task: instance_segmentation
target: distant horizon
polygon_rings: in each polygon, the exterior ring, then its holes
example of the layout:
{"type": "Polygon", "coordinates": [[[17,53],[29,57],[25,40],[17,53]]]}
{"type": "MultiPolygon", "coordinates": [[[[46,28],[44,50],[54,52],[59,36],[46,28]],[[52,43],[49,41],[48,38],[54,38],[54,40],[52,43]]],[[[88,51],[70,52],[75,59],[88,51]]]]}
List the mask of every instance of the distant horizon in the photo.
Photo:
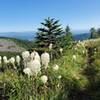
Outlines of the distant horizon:
{"type": "MultiPolygon", "coordinates": [[[[36,36],[36,32],[32,32],[34,31],[30,32],[26,31],[28,32],[4,32],[0,33],[0,38],[6,37],[9,38],[14,38],[23,40],[27,40],[31,41],[31,40],[35,39],[36,36]]],[[[89,33],[91,32],[85,31],[76,31],[72,32],[72,34],[75,40],[76,38],[76,40],[83,39],[87,39],[89,37],[89,33]]]]}
{"type": "MultiPolygon", "coordinates": [[[[1,31],[0,33],[21,33],[19,32],[23,33],[26,32],[24,33],[29,32],[34,32],[32,33],[36,32],[35,33],[39,30],[35,31],[30,30],[28,31],[1,31]]],[[[71,30],[71,32],[75,32],[79,31],[84,32],[89,32],[90,29],[86,29],[82,30],[84,29],[78,29],[80,30],[77,29],[75,30],[71,30]]]]}

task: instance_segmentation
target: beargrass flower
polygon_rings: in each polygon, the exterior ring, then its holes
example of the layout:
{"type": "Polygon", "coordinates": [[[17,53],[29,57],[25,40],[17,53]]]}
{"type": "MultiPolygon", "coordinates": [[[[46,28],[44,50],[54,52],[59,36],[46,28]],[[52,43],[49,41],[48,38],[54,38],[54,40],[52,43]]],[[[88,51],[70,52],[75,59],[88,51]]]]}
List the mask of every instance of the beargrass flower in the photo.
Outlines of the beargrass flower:
{"type": "Polygon", "coordinates": [[[35,54],[34,59],[40,61],[40,57],[38,53],[38,52],[33,53],[35,54]]]}
{"type": "Polygon", "coordinates": [[[16,56],[16,61],[19,66],[20,64],[21,59],[19,55],[16,56]]]}
{"type": "Polygon", "coordinates": [[[27,67],[31,69],[30,70],[32,71],[32,74],[37,75],[41,70],[41,66],[40,61],[39,61],[36,59],[32,60],[31,61],[27,63],[27,67]]]}
{"type": "Polygon", "coordinates": [[[35,55],[35,52],[34,54],[35,50],[34,52],[32,52],[30,56],[31,56],[31,60],[33,60],[35,55]]]}
{"type": "Polygon", "coordinates": [[[23,53],[22,51],[22,56],[24,64],[25,69],[26,68],[28,60],[29,60],[30,56],[30,55],[29,51],[24,51],[23,53]]]}
{"type": "Polygon", "coordinates": [[[85,51],[83,49],[82,53],[85,54],[85,51]]]}
{"type": "Polygon", "coordinates": [[[10,62],[13,66],[15,70],[16,68],[15,63],[15,59],[16,58],[12,57],[9,59],[9,64],[10,62]]]}
{"type": "Polygon", "coordinates": [[[23,59],[27,59],[30,55],[29,51],[25,51],[21,53],[23,54],[22,55],[23,59]]]}
{"type": "Polygon", "coordinates": [[[74,60],[76,60],[76,55],[73,55],[72,58],[74,60]]]}
{"type": "Polygon", "coordinates": [[[0,55],[0,65],[2,62],[2,57],[0,55]]]}
{"type": "Polygon", "coordinates": [[[35,51],[31,53],[31,57],[32,61],[34,59],[36,59],[40,61],[40,57],[38,53],[38,52],[35,51]]]}
{"type": "Polygon", "coordinates": [[[62,55],[63,49],[64,48],[60,48],[59,50],[62,55]]]}
{"type": "Polygon", "coordinates": [[[52,49],[52,45],[54,44],[50,43],[49,46],[50,51],[52,49]]]}
{"type": "Polygon", "coordinates": [[[59,74],[58,79],[61,79],[63,77],[60,75],[59,74]]]}
{"type": "Polygon", "coordinates": [[[10,61],[8,61],[6,56],[3,56],[3,61],[6,65],[8,62],[10,61]]]}
{"type": "Polygon", "coordinates": [[[15,62],[15,58],[13,57],[12,56],[9,60],[10,63],[14,64],[15,62]]]}
{"type": "Polygon", "coordinates": [[[23,71],[26,75],[31,76],[32,76],[32,72],[30,68],[27,68],[23,69],[23,71]]]}
{"type": "Polygon", "coordinates": [[[2,60],[2,57],[0,55],[0,60],[2,60]]]}
{"type": "Polygon", "coordinates": [[[41,55],[41,60],[42,64],[45,68],[46,69],[47,68],[50,61],[50,57],[49,53],[45,52],[41,55]]]}
{"type": "Polygon", "coordinates": [[[41,76],[41,81],[45,84],[47,82],[48,78],[46,75],[42,75],[44,76],[41,76]]]}
{"type": "Polygon", "coordinates": [[[59,67],[56,63],[53,67],[53,70],[56,71],[60,68],[59,67]]]}

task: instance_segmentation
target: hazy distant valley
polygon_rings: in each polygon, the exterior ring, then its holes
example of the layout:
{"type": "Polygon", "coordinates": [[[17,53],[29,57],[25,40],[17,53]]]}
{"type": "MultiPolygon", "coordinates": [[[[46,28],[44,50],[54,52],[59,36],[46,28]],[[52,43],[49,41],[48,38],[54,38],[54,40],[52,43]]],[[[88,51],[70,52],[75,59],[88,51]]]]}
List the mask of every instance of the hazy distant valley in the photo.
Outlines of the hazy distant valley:
{"type": "MultiPolygon", "coordinates": [[[[32,31],[28,32],[2,32],[0,33],[0,37],[8,37],[15,38],[23,40],[29,40],[29,41],[34,39],[36,36],[36,32],[30,32],[32,31]]],[[[73,38],[76,40],[83,40],[88,39],[90,35],[88,31],[76,31],[71,33],[73,33],[73,38]]]]}

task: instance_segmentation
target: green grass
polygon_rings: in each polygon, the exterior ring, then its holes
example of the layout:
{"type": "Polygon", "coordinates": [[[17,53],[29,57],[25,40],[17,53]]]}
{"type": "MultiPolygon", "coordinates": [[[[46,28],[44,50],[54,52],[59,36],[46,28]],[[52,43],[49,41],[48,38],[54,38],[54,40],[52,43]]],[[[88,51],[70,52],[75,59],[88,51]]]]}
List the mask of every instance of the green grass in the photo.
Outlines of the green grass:
{"type": "Polygon", "coordinates": [[[3,56],[1,57],[6,56],[9,58],[13,56],[20,55],[20,53],[14,52],[0,52],[0,56],[3,56]]]}
{"type": "Polygon", "coordinates": [[[22,75],[23,74],[19,75],[16,71],[9,70],[0,76],[0,81],[5,82],[6,82],[7,85],[6,86],[11,88],[10,93],[8,90],[11,99],[9,100],[15,100],[13,99],[19,100],[23,99],[28,100],[25,98],[31,98],[31,96],[35,97],[37,94],[37,100],[100,100],[100,39],[98,42],[97,40],[95,41],[91,40],[93,41],[89,41],[85,44],[89,47],[96,48],[93,55],[91,56],[95,59],[94,60],[91,65],[87,65],[87,52],[86,48],[81,45],[77,46],[76,44],[72,46],[69,48],[65,48],[62,56],[59,57],[59,59],[52,60],[49,66],[51,66],[45,71],[44,69],[43,72],[40,74],[45,75],[43,74],[47,75],[49,80],[48,80],[47,84],[43,85],[41,85],[40,78],[41,75],[38,76],[36,80],[35,80],[34,76],[32,81],[32,78],[27,79],[27,77],[22,75]],[[59,65],[59,69],[57,72],[52,70],[52,66],[55,64],[59,65]],[[76,55],[76,60],[73,60],[71,56],[76,55]],[[57,78],[60,74],[62,77],[61,79],[57,79],[57,78]],[[59,89],[57,86],[59,83],[59,89]],[[85,53],[82,52],[84,49],[85,53]],[[74,48],[76,47],[77,49],[74,48]],[[8,78],[9,75],[9,80],[8,78]],[[13,77],[12,75],[13,73],[13,77]],[[38,88],[38,92],[37,90],[38,88]],[[32,87],[34,88],[31,88],[32,87]]]}

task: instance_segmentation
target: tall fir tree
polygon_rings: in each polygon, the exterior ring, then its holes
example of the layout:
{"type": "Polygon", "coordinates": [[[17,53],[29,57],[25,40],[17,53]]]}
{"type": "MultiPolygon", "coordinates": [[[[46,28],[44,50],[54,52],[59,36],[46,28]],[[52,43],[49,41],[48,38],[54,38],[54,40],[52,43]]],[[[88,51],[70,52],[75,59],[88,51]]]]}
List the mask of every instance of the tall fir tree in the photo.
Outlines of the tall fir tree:
{"type": "Polygon", "coordinates": [[[63,47],[67,45],[69,45],[69,44],[73,39],[72,34],[70,30],[70,27],[68,26],[66,26],[63,36],[62,36],[60,41],[60,45],[63,47]]]}
{"type": "Polygon", "coordinates": [[[93,26],[90,30],[90,39],[91,39],[95,38],[96,34],[96,30],[93,26]]]}
{"type": "Polygon", "coordinates": [[[57,39],[62,35],[63,31],[60,24],[59,25],[59,20],[56,20],[53,18],[48,17],[48,18],[44,20],[45,21],[41,23],[42,27],[40,28],[38,28],[38,30],[36,40],[37,46],[42,47],[46,47],[51,43],[55,45],[57,45],[57,39]]]}
{"type": "Polygon", "coordinates": [[[100,38],[100,28],[98,28],[97,31],[97,37],[100,38]]]}
{"type": "Polygon", "coordinates": [[[68,41],[72,41],[72,34],[70,30],[69,26],[66,26],[65,31],[65,36],[66,36],[68,41]]]}

